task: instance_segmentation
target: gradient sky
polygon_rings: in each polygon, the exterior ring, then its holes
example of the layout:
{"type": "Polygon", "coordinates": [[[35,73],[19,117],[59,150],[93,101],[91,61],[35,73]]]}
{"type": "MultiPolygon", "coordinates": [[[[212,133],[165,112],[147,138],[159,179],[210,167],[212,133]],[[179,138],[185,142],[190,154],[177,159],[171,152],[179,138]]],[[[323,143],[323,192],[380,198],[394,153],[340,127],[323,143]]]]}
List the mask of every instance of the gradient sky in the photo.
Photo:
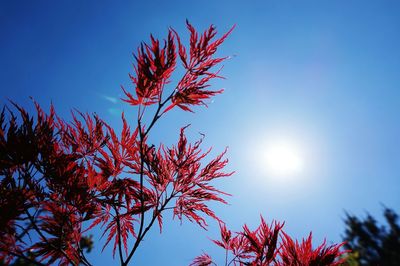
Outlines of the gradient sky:
{"type": "MultiPolygon", "coordinates": [[[[273,219],[286,222],[285,229],[292,236],[302,238],[312,231],[317,242],[327,238],[328,243],[340,241],[344,228],[343,220],[345,210],[357,215],[364,215],[367,210],[377,217],[381,216],[382,204],[400,211],[400,119],[399,115],[400,107],[400,5],[398,1],[351,1],[345,0],[327,1],[160,1],[153,1],[51,1],[0,1],[0,79],[2,104],[11,99],[31,109],[30,95],[46,108],[52,101],[61,117],[69,117],[70,108],[97,113],[117,129],[121,125],[119,115],[122,110],[133,117],[136,110],[120,102],[120,84],[129,87],[128,75],[133,59],[131,54],[143,39],[147,42],[150,33],[163,39],[170,25],[186,39],[185,18],[189,19],[196,28],[203,30],[211,24],[215,24],[221,34],[236,23],[236,28],[228,40],[223,44],[219,54],[233,56],[226,63],[222,73],[227,79],[213,82],[214,89],[225,88],[225,93],[216,97],[207,109],[197,107],[195,115],[173,111],[155,129],[152,139],[156,142],[172,143],[178,138],[178,127],[191,123],[190,134],[194,141],[200,132],[206,134],[204,149],[213,146],[215,154],[229,145],[229,169],[237,171],[235,175],[217,183],[218,187],[232,194],[228,206],[215,205],[215,210],[231,229],[238,231],[245,222],[252,228],[258,224],[260,213],[269,221],[273,219]],[[261,143],[279,137],[295,140],[305,154],[303,172],[288,180],[280,180],[267,174],[259,162],[261,143]]],[[[139,265],[188,265],[191,259],[205,251],[220,258],[224,255],[207,238],[218,238],[218,224],[210,220],[210,231],[204,231],[186,221],[181,224],[166,213],[164,231],[161,235],[155,227],[140,248],[135,258],[139,265]]],[[[89,256],[96,265],[112,265],[107,248],[101,257],[96,250],[89,256]]]]}

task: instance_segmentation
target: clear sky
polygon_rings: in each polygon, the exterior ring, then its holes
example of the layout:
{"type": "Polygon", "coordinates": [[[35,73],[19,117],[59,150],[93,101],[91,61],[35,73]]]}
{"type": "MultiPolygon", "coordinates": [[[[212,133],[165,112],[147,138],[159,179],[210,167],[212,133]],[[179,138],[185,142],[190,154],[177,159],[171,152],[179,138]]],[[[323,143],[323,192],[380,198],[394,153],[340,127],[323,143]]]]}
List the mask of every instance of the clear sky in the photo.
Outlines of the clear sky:
{"type": "MultiPolygon", "coordinates": [[[[118,100],[121,96],[120,85],[129,86],[128,74],[133,60],[131,53],[151,33],[163,39],[170,25],[186,38],[185,19],[189,19],[196,28],[203,30],[210,24],[215,24],[221,33],[228,30],[234,23],[238,26],[222,47],[219,54],[233,56],[226,63],[222,73],[227,79],[213,82],[214,89],[225,88],[225,93],[216,97],[207,109],[197,108],[195,115],[172,111],[156,128],[152,137],[155,142],[171,143],[178,138],[178,127],[191,123],[190,134],[195,141],[199,132],[207,134],[203,147],[213,146],[216,153],[229,146],[230,170],[236,170],[236,175],[217,183],[218,187],[232,194],[228,206],[215,205],[216,213],[233,229],[238,231],[244,222],[253,227],[258,224],[260,213],[269,221],[275,219],[286,222],[285,228],[288,233],[298,238],[304,237],[312,230],[316,241],[338,242],[343,231],[344,209],[359,216],[368,211],[379,218],[383,204],[400,212],[400,89],[400,5],[398,1],[350,1],[346,0],[286,1],[269,0],[261,1],[87,1],[0,1],[0,79],[2,104],[11,99],[25,106],[31,106],[29,95],[47,108],[52,101],[61,116],[68,117],[71,108],[97,113],[116,128],[120,127],[119,115],[122,109],[130,116],[136,111],[118,100]],[[282,141],[296,147],[302,164],[301,169],[283,177],[267,171],[264,153],[270,143],[282,141]]],[[[182,225],[170,215],[164,215],[166,222],[163,235],[155,228],[140,248],[135,258],[139,265],[188,265],[191,259],[205,251],[223,256],[207,238],[217,238],[218,224],[210,220],[210,231],[203,231],[185,220],[182,225]]],[[[111,265],[108,249],[102,257],[95,251],[89,256],[97,265],[111,265]]]]}

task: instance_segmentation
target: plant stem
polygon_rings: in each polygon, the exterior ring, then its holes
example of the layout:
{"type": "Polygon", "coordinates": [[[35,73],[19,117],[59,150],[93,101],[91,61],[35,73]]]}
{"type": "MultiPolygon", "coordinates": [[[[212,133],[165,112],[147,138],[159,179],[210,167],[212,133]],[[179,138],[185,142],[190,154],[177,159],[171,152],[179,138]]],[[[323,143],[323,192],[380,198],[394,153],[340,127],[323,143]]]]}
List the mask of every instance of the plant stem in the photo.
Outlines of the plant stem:
{"type": "Polygon", "coordinates": [[[123,260],[122,248],[121,237],[121,233],[120,216],[117,207],[114,206],[114,208],[116,215],[117,226],[118,236],[118,247],[120,262],[122,266],[124,259],[123,260]]]}
{"type": "Polygon", "coordinates": [[[36,224],[35,220],[34,219],[29,212],[29,211],[26,210],[25,212],[29,218],[33,227],[35,230],[43,240],[55,249],[60,251],[68,260],[71,264],[76,266],[76,263],[66,254],[64,250],[61,249],[56,247],[48,241],[46,237],[43,234],[36,224]]]}

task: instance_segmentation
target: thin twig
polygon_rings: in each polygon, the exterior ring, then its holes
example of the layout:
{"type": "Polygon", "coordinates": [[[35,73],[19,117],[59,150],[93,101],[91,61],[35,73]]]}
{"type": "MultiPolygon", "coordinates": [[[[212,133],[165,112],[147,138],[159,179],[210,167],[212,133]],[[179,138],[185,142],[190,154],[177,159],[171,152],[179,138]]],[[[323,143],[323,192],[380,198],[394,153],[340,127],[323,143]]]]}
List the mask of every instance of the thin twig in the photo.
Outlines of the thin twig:
{"type": "Polygon", "coordinates": [[[120,216],[118,210],[115,206],[113,206],[115,211],[116,215],[117,228],[118,236],[118,247],[120,262],[122,266],[124,262],[122,251],[121,231],[120,216]]]}
{"type": "Polygon", "coordinates": [[[36,224],[35,220],[34,219],[30,214],[28,211],[25,211],[30,220],[32,225],[35,230],[43,240],[44,241],[55,249],[60,251],[68,260],[72,265],[76,265],[76,263],[66,254],[64,250],[61,249],[56,247],[48,241],[48,240],[43,234],[36,224]]]}

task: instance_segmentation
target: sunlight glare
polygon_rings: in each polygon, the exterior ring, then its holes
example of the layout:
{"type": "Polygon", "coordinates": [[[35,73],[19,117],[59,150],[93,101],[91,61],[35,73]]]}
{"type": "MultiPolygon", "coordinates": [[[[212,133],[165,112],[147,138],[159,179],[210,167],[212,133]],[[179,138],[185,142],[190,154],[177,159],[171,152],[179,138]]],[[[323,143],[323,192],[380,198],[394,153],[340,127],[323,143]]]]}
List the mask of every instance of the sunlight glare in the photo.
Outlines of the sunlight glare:
{"type": "Polygon", "coordinates": [[[293,143],[287,140],[274,140],[267,144],[263,147],[262,156],[263,164],[265,165],[267,173],[273,176],[286,177],[293,176],[302,172],[304,164],[300,149],[293,143]]]}

